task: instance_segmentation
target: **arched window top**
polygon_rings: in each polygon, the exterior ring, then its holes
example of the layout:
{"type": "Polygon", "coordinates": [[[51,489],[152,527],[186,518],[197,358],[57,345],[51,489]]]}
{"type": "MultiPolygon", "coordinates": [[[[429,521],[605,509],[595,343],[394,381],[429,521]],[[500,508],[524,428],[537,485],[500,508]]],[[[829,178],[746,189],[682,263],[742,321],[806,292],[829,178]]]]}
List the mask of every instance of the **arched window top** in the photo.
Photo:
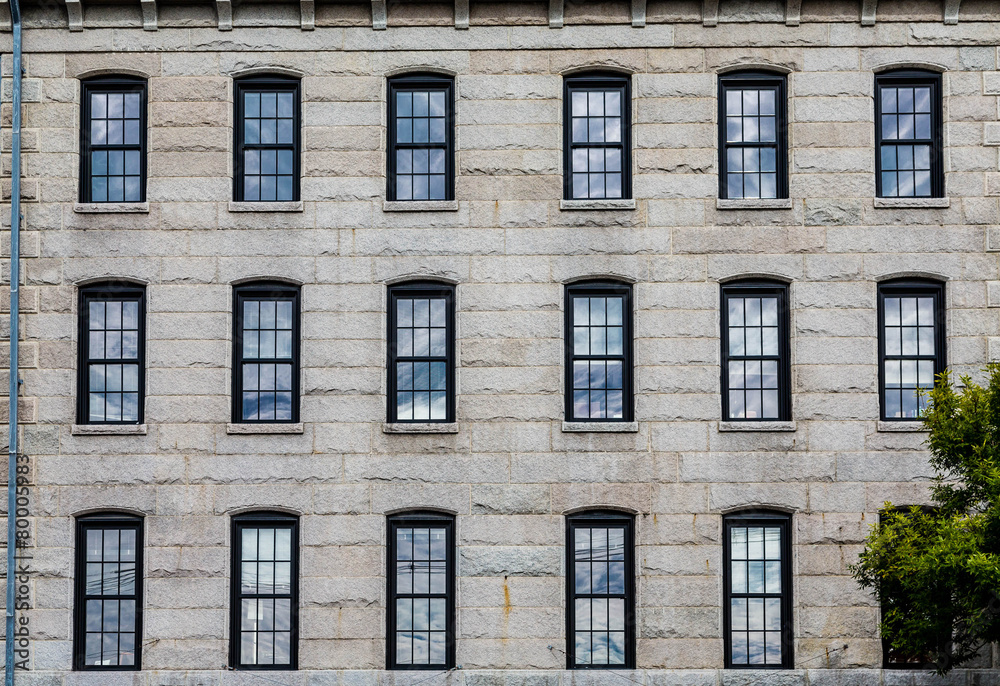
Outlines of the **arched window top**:
{"type": "Polygon", "coordinates": [[[598,508],[578,510],[566,515],[567,519],[580,520],[611,520],[634,521],[635,517],[633,513],[622,510],[603,507],[598,508]]]}
{"type": "Polygon", "coordinates": [[[92,512],[75,516],[77,521],[86,522],[112,522],[117,521],[140,522],[144,519],[143,515],[125,511],[107,510],[108,511],[92,512]]]}
{"type": "Polygon", "coordinates": [[[455,515],[442,510],[430,509],[426,508],[398,511],[392,513],[386,516],[392,520],[407,521],[436,521],[447,522],[455,520],[455,515]]]}
{"type": "Polygon", "coordinates": [[[787,520],[791,518],[791,513],[773,508],[750,507],[729,512],[724,515],[724,519],[758,519],[765,520],[769,519],[780,520],[787,520]]]}
{"type": "Polygon", "coordinates": [[[243,521],[252,520],[257,521],[294,522],[299,520],[299,515],[275,510],[260,510],[258,511],[248,511],[232,515],[233,521],[243,521]]]}

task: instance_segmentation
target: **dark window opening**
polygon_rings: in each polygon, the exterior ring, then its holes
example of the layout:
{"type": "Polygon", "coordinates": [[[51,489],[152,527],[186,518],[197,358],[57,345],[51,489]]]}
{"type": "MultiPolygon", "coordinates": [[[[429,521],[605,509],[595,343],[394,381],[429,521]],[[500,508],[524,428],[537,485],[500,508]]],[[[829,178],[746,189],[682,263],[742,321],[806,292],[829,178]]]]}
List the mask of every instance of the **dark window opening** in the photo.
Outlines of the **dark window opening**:
{"type": "Polygon", "coordinates": [[[146,201],[146,118],[147,104],[146,83],[143,79],[125,76],[91,78],[82,82],[81,156],[80,193],[82,203],[142,202],[146,201]]]}
{"type": "Polygon", "coordinates": [[[300,296],[298,287],[277,283],[259,283],[238,286],[235,290],[234,375],[234,401],[233,422],[240,423],[295,422],[299,421],[299,326],[300,296]]]}
{"type": "Polygon", "coordinates": [[[76,565],[73,650],[74,668],[79,670],[134,671],[141,670],[143,558],[143,532],[141,518],[115,514],[79,517],[76,527],[76,565]]]}
{"type": "Polygon", "coordinates": [[[942,119],[941,75],[937,73],[912,70],[901,70],[876,75],[876,85],[877,197],[944,197],[944,190],[942,119]]]}
{"type": "Polygon", "coordinates": [[[719,77],[719,103],[720,199],[775,199],[788,197],[786,89],[784,76],[765,73],[736,73],[719,77]]]}
{"type": "Polygon", "coordinates": [[[412,670],[439,670],[452,668],[455,664],[455,565],[454,518],[431,513],[414,513],[389,517],[388,545],[388,608],[387,665],[389,669],[412,670]]]}
{"type": "Polygon", "coordinates": [[[591,512],[567,517],[567,668],[572,669],[603,668],[632,669],[635,665],[634,595],[635,589],[633,553],[634,548],[633,517],[614,512],[591,512]]]}
{"type": "Polygon", "coordinates": [[[626,76],[606,73],[567,77],[564,82],[564,197],[568,199],[631,199],[631,147],[630,79],[626,76]]]}
{"type": "Polygon", "coordinates": [[[398,201],[454,200],[454,83],[451,78],[430,74],[413,74],[389,79],[389,142],[387,199],[398,201]]]}
{"type": "Polygon", "coordinates": [[[300,85],[297,79],[268,76],[243,78],[235,82],[236,121],[235,200],[251,202],[287,202],[299,200],[300,154],[300,85]]]}

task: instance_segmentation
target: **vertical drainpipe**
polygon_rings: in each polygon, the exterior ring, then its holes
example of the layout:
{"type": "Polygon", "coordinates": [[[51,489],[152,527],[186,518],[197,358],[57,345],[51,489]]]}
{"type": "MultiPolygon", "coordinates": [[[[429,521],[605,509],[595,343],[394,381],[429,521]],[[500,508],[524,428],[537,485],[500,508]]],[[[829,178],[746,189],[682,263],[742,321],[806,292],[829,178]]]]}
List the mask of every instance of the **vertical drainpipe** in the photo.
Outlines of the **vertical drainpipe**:
{"type": "Polygon", "coordinates": [[[7,520],[7,548],[5,650],[5,686],[14,686],[15,581],[16,525],[16,465],[18,452],[17,441],[17,417],[19,382],[18,350],[19,338],[19,232],[21,220],[20,211],[21,91],[22,84],[21,23],[19,0],[10,0],[13,40],[13,62],[12,66],[13,88],[12,156],[11,173],[12,182],[11,197],[10,338],[9,432],[7,520]]]}

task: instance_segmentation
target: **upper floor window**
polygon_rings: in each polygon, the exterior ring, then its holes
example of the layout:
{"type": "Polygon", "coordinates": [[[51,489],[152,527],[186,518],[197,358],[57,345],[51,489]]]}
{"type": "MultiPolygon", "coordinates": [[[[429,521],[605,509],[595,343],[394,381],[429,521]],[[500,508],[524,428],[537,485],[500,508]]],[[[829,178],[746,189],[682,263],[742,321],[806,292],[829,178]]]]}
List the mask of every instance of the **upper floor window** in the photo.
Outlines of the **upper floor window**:
{"type": "Polygon", "coordinates": [[[722,384],[723,417],[727,420],[791,420],[790,354],[787,299],[788,287],[784,284],[754,282],[726,284],[722,288],[722,384]]]}
{"type": "Polygon", "coordinates": [[[452,668],[455,663],[455,581],[454,518],[434,513],[412,513],[389,517],[388,545],[388,604],[389,612],[387,646],[388,669],[439,670],[452,668]]]}
{"type": "Polygon", "coordinates": [[[877,196],[882,197],[944,197],[941,79],[940,73],[914,70],[899,70],[876,75],[876,138],[878,143],[877,166],[877,196]]]}
{"type": "Polygon", "coordinates": [[[389,292],[389,337],[388,350],[389,422],[453,422],[455,415],[454,382],[454,287],[445,284],[424,282],[392,286],[389,292]]]}
{"type": "Polygon", "coordinates": [[[903,280],[879,284],[879,329],[881,408],[882,420],[919,420],[929,401],[926,393],[933,388],[936,375],[945,371],[944,284],[931,281],[903,280]]]}
{"type": "Polygon", "coordinates": [[[626,284],[611,282],[584,282],[567,285],[565,298],[566,402],[565,414],[567,421],[632,421],[632,322],[631,287],[626,284]]]}
{"type": "Polygon", "coordinates": [[[748,512],[727,516],[724,520],[724,579],[725,659],[727,668],[791,668],[793,638],[791,614],[791,549],[789,536],[790,518],[785,514],[766,512],[748,512]]]}
{"type": "Polygon", "coordinates": [[[80,670],[132,671],[141,669],[142,621],[142,533],[142,518],[117,514],[83,516],[77,520],[73,654],[74,668],[80,670]]]}
{"type": "Polygon", "coordinates": [[[237,669],[296,669],[298,628],[298,518],[279,513],[251,513],[233,518],[232,539],[233,543],[231,623],[230,632],[230,664],[237,669]]]}
{"type": "Polygon", "coordinates": [[[567,642],[568,668],[604,668],[631,669],[635,667],[633,527],[633,517],[615,512],[596,512],[573,515],[567,518],[567,642]]]}
{"type": "Polygon", "coordinates": [[[145,184],[146,174],[146,81],[139,78],[124,76],[90,78],[82,83],[81,153],[80,194],[83,203],[144,202],[146,198],[145,184]]]}
{"type": "Polygon", "coordinates": [[[787,198],[787,133],[785,76],[766,73],[735,73],[719,77],[719,109],[720,199],[766,199],[787,198]]]}
{"type": "Polygon", "coordinates": [[[389,79],[389,140],[387,196],[389,200],[403,201],[454,200],[454,83],[452,78],[433,74],[412,74],[389,79]]]}
{"type": "Polygon", "coordinates": [[[255,283],[238,286],[235,290],[234,375],[234,399],[233,422],[297,422],[299,416],[299,291],[297,287],[279,283],[255,283]]]}
{"type": "Polygon", "coordinates": [[[300,84],[298,79],[276,76],[260,76],[241,79],[235,82],[236,125],[235,166],[236,171],[234,184],[235,200],[251,202],[299,201],[300,99],[300,84]]]}
{"type": "Polygon", "coordinates": [[[624,75],[603,73],[568,77],[564,81],[564,195],[565,199],[631,199],[630,114],[630,79],[624,75]]]}
{"type": "Polygon", "coordinates": [[[144,289],[140,286],[108,283],[80,288],[79,313],[79,344],[80,358],[78,378],[78,422],[94,424],[136,424],[142,422],[144,390],[144,352],[145,316],[144,289]]]}

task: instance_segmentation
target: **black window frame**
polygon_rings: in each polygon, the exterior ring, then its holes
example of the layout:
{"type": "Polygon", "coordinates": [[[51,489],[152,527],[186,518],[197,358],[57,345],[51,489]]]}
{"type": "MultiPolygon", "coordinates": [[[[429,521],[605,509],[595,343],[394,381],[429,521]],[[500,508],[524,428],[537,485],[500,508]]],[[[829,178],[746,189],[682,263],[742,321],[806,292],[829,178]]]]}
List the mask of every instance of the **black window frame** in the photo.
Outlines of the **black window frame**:
{"type": "MultiPolygon", "coordinates": [[[[301,290],[299,286],[282,282],[262,281],[238,284],[233,286],[233,318],[232,422],[238,424],[293,424],[300,422],[301,388],[301,290]],[[243,334],[244,300],[256,298],[282,300],[289,300],[293,303],[292,342],[292,396],[291,419],[243,419],[243,364],[245,360],[243,353],[243,334]]],[[[255,358],[266,364],[268,358],[255,358]]],[[[280,358],[273,358],[274,362],[280,358]]]]}
{"type": "Polygon", "coordinates": [[[298,670],[300,557],[300,521],[298,516],[276,511],[254,511],[231,517],[231,562],[230,595],[229,646],[228,656],[230,669],[249,671],[293,671],[298,670]],[[240,662],[241,637],[242,599],[255,598],[290,598],[290,664],[244,664],[240,662]],[[242,528],[288,528],[291,532],[290,594],[277,594],[243,593],[241,588],[242,528]]]}
{"type": "Polygon", "coordinates": [[[118,672],[141,671],[143,618],[144,562],[144,517],[116,512],[105,512],[76,517],[75,526],[73,629],[73,671],[114,671],[118,672]],[[91,529],[113,529],[121,530],[130,529],[136,531],[135,596],[92,596],[107,599],[135,599],[135,612],[134,665],[86,665],[86,604],[88,597],[86,591],[87,531],[91,529]]]}
{"type": "Polygon", "coordinates": [[[782,282],[758,280],[741,280],[724,283],[720,289],[721,299],[720,311],[721,319],[720,339],[721,343],[721,367],[720,371],[722,411],[722,422],[792,421],[791,362],[791,340],[789,294],[790,285],[782,282]],[[738,297],[757,296],[778,296],[778,338],[779,352],[778,356],[731,356],[729,350],[729,316],[728,299],[732,296],[738,297]],[[729,362],[739,360],[764,360],[776,359],[778,363],[779,382],[778,387],[778,418],[730,418],[729,395],[729,362]]]}
{"type": "Polygon", "coordinates": [[[622,193],[620,198],[603,198],[594,200],[633,200],[632,175],[632,121],[631,76],[619,72],[599,71],[568,75],[563,79],[563,200],[588,200],[592,198],[574,198],[572,178],[572,157],[574,147],[582,147],[621,148],[622,193]],[[574,144],[572,140],[572,93],[581,91],[617,89],[621,92],[622,120],[621,142],[617,143],[595,143],[591,142],[574,144]]]}
{"type": "Polygon", "coordinates": [[[103,425],[140,425],[144,423],[145,388],[146,300],[145,286],[126,282],[102,282],[80,287],[78,293],[77,332],[78,336],[77,373],[77,394],[76,411],[78,424],[103,425]],[[91,362],[107,364],[122,363],[123,359],[103,358],[90,359],[89,322],[89,302],[107,300],[133,300],[138,302],[138,396],[137,419],[133,421],[90,421],[89,366],[91,362]]]}
{"type": "MultiPolygon", "coordinates": [[[[762,71],[738,71],[721,74],[718,79],[718,97],[719,199],[728,199],[728,149],[734,147],[744,148],[753,147],[761,148],[773,146],[776,150],[776,195],[774,199],[787,199],[789,195],[789,169],[787,99],[787,76],[781,73],[762,71]],[[774,144],[760,142],[752,143],[741,142],[731,143],[727,141],[727,119],[726,94],[728,90],[741,90],[750,88],[759,90],[770,89],[775,91],[776,139],[774,144]]],[[[773,200],[769,198],[734,198],[750,200],[773,200]]]]}
{"type": "Polygon", "coordinates": [[[933,71],[916,69],[898,69],[875,74],[875,141],[876,197],[894,199],[933,198],[945,198],[945,179],[943,157],[944,142],[943,135],[943,122],[944,116],[942,86],[942,73],[933,71]],[[896,139],[889,144],[916,145],[931,145],[931,194],[927,196],[884,196],[882,186],[882,107],[881,88],[883,86],[926,86],[931,88],[931,139],[896,139]]]}
{"type": "Polygon", "coordinates": [[[634,322],[632,285],[628,283],[608,280],[574,282],[566,285],[564,291],[564,347],[565,351],[564,368],[564,414],[566,422],[632,422],[634,417],[634,322]],[[573,332],[574,297],[619,296],[623,297],[623,355],[575,355],[573,332]],[[578,418],[574,416],[574,363],[576,359],[585,360],[601,359],[612,360],[622,359],[623,365],[623,383],[622,418],[578,418]]]}
{"type": "Polygon", "coordinates": [[[454,423],[456,419],[457,396],[455,383],[456,375],[456,303],[456,287],[451,284],[428,281],[418,281],[391,285],[388,292],[387,367],[387,422],[392,423],[454,423]],[[413,298],[425,297],[436,298],[444,297],[446,301],[446,356],[407,357],[398,355],[397,340],[397,302],[400,297],[413,298]],[[397,379],[396,362],[408,360],[421,361],[446,362],[446,390],[447,402],[446,417],[442,419],[399,419],[397,415],[397,379]]]}
{"type": "MultiPolygon", "coordinates": [[[[731,513],[723,517],[723,615],[724,665],[726,669],[764,670],[794,669],[794,644],[792,550],[791,534],[792,530],[792,514],[769,510],[749,510],[731,513]],[[733,664],[732,659],[732,568],[731,529],[734,525],[741,527],[773,527],[777,525],[782,529],[781,610],[783,618],[781,632],[782,664],[733,664]]],[[[761,594],[741,593],[737,596],[743,597],[775,595],[765,593],[761,594]]]]}
{"type": "Polygon", "coordinates": [[[81,81],[81,122],[79,135],[80,143],[80,166],[79,195],[81,203],[120,204],[147,201],[148,103],[148,84],[145,78],[126,75],[94,76],[81,81]],[[139,128],[140,178],[140,198],[137,202],[132,200],[112,201],[93,201],[92,196],[92,153],[96,150],[135,150],[135,145],[99,145],[95,147],[91,141],[91,93],[120,93],[138,92],[140,96],[139,128]]]}
{"type": "MultiPolygon", "coordinates": [[[[455,534],[455,516],[433,511],[410,511],[387,516],[387,546],[386,569],[387,593],[386,616],[386,669],[398,671],[441,671],[456,667],[456,587],[457,583],[456,566],[457,548],[455,534]],[[446,603],[446,664],[400,664],[396,662],[396,599],[401,596],[396,589],[396,528],[406,528],[444,528],[446,532],[446,548],[448,556],[446,562],[446,591],[444,595],[446,603]]],[[[410,597],[434,597],[442,594],[412,594],[401,594],[410,597]]]]}
{"type": "Polygon", "coordinates": [[[244,94],[248,92],[293,92],[294,119],[293,124],[293,142],[291,146],[293,153],[292,188],[292,200],[254,200],[248,201],[265,203],[278,202],[299,202],[301,198],[301,153],[302,149],[301,80],[296,77],[273,74],[260,74],[241,78],[234,80],[234,156],[233,195],[234,201],[245,202],[244,151],[248,146],[254,149],[288,149],[288,144],[246,144],[244,135],[245,121],[244,111],[245,103],[244,94]]]}
{"type": "MultiPolygon", "coordinates": [[[[885,390],[886,392],[885,363],[889,358],[886,354],[885,313],[884,299],[888,296],[924,296],[931,295],[934,299],[934,308],[935,330],[934,334],[935,352],[933,357],[935,383],[939,374],[947,369],[947,315],[944,282],[928,279],[904,278],[878,283],[877,303],[878,373],[879,414],[880,421],[903,422],[923,422],[922,417],[888,417],[886,413],[885,390]]],[[[929,359],[930,356],[910,355],[893,355],[890,359],[929,359]]]]}
{"type": "Polygon", "coordinates": [[[636,669],[636,617],[635,516],[624,512],[611,510],[590,510],[567,515],[565,519],[566,589],[566,663],[568,670],[636,669]],[[622,597],[625,601],[625,664],[576,664],[575,659],[575,600],[579,597],[622,597]],[[590,528],[594,527],[621,528],[625,529],[625,592],[621,594],[577,594],[575,587],[575,530],[579,527],[590,528]]]}
{"type": "Polygon", "coordinates": [[[398,202],[445,202],[455,200],[456,171],[455,162],[455,130],[456,126],[455,83],[454,77],[432,72],[417,72],[388,77],[387,82],[388,114],[387,119],[387,155],[386,200],[398,202]],[[396,121],[397,111],[395,94],[402,91],[443,91],[445,95],[445,144],[431,143],[401,143],[397,141],[396,121]],[[430,149],[432,148],[445,149],[445,197],[441,199],[398,199],[396,191],[396,153],[398,149],[430,149]]]}

